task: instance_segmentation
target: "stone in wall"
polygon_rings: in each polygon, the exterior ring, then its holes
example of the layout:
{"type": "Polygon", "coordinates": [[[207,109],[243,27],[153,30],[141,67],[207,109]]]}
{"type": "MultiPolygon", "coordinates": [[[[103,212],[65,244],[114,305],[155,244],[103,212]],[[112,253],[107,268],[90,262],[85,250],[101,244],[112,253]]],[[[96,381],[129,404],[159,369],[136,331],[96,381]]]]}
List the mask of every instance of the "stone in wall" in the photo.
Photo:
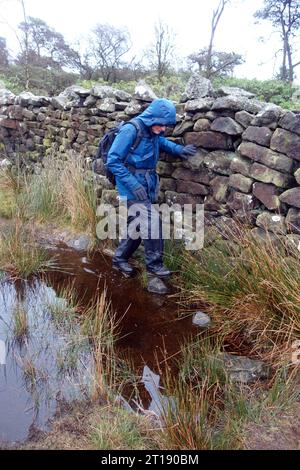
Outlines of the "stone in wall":
{"type": "Polygon", "coordinates": [[[172,191],[166,191],[165,194],[165,199],[167,203],[167,204],[171,205],[172,204],[178,204],[182,206],[186,204],[202,204],[204,200],[202,196],[195,196],[185,193],[179,193],[172,191]]]}
{"type": "Polygon", "coordinates": [[[269,168],[265,166],[258,163],[254,163],[250,170],[250,176],[255,179],[262,182],[274,184],[277,187],[282,188],[286,188],[290,187],[293,183],[293,178],[289,175],[281,173],[278,171],[269,168]]]}
{"type": "Polygon", "coordinates": [[[200,118],[195,122],[193,130],[196,132],[205,131],[211,130],[210,129],[211,124],[209,120],[204,118],[200,118]]]}
{"type": "Polygon", "coordinates": [[[208,131],[204,132],[189,132],[185,134],[185,144],[192,144],[199,147],[206,149],[218,149],[229,150],[233,149],[233,143],[231,137],[225,135],[217,132],[208,131]]]}
{"type": "Polygon", "coordinates": [[[296,134],[300,135],[300,114],[296,114],[292,112],[286,112],[279,122],[280,127],[281,127],[286,130],[290,131],[296,134]]]}
{"type": "Polygon", "coordinates": [[[251,114],[246,111],[240,111],[236,113],[235,114],[235,120],[245,128],[246,128],[250,125],[253,120],[253,114],[251,114]]]}
{"type": "Polygon", "coordinates": [[[185,91],[182,95],[181,102],[185,102],[191,100],[202,98],[207,96],[211,96],[213,92],[213,88],[211,82],[209,80],[197,73],[193,73],[188,82],[185,91]]]}
{"type": "Polygon", "coordinates": [[[281,215],[265,211],[260,214],[257,218],[256,222],[257,226],[273,233],[278,234],[286,234],[287,232],[285,221],[285,217],[281,215]]]}
{"type": "Polygon", "coordinates": [[[267,166],[276,170],[285,172],[290,173],[293,167],[294,163],[292,159],[283,154],[279,153],[273,151],[268,148],[255,144],[251,142],[243,142],[238,148],[238,150],[241,155],[263,164],[267,166]]]}
{"type": "Polygon", "coordinates": [[[271,184],[267,184],[258,182],[255,182],[253,186],[253,194],[258,200],[262,202],[267,209],[271,210],[275,210],[279,209],[280,206],[279,191],[277,187],[271,184]]]}
{"type": "Polygon", "coordinates": [[[212,124],[211,126],[211,130],[219,132],[224,133],[231,136],[238,136],[242,134],[244,130],[236,121],[229,117],[218,117],[220,118],[215,119],[212,124]]]}
{"type": "Polygon", "coordinates": [[[187,102],[186,103],[184,109],[187,112],[200,112],[209,111],[214,103],[214,99],[209,97],[205,98],[203,98],[191,100],[187,102]]]}
{"type": "Polygon", "coordinates": [[[215,176],[217,177],[213,178],[210,184],[212,189],[214,199],[218,202],[225,203],[227,200],[229,181],[229,177],[221,176],[215,176]]]}
{"type": "Polygon", "coordinates": [[[249,177],[250,175],[250,171],[252,162],[250,159],[243,157],[239,154],[235,153],[231,161],[230,166],[230,172],[239,173],[243,175],[244,176],[249,177]]]}
{"type": "Polygon", "coordinates": [[[245,131],[242,136],[244,140],[253,142],[262,146],[269,147],[273,133],[268,127],[249,126],[245,131]]]}
{"type": "Polygon", "coordinates": [[[146,83],[144,80],[140,80],[137,85],[135,89],[134,96],[135,99],[147,102],[151,102],[157,98],[156,94],[153,91],[146,83]]]}
{"type": "Polygon", "coordinates": [[[188,193],[194,195],[200,195],[204,196],[209,194],[209,188],[206,186],[202,184],[196,182],[183,180],[177,180],[176,183],[176,191],[180,193],[188,193]]]}
{"type": "Polygon", "coordinates": [[[291,206],[298,208],[300,208],[300,187],[297,187],[290,189],[281,194],[279,198],[281,202],[285,203],[291,206]]]}
{"type": "Polygon", "coordinates": [[[188,169],[184,168],[178,168],[172,173],[172,177],[175,179],[179,179],[185,181],[193,181],[199,183],[206,184],[204,185],[209,185],[210,179],[210,177],[208,173],[204,168],[197,171],[192,171],[188,169]]]}
{"type": "Polygon", "coordinates": [[[273,127],[277,125],[278,120],[279,120],[283,113],[283,109],[280,107],[276,105],[272,104],[267,104],[265,108],[260,112],[256,115],[251,123],[252,126],[265,126],[269,127],[269,126],[273,127]]]}
{"type": "Polygon", "coordinates": [[[216,99],[212,107],[212,110],[221,110],[228,109],[234,111],[239,111],[244,110],[252,114],[256,114],[263,109],[264,105],[260,102],[256,100],[232,95],[221,97],[216,99]]]}
{"type": "Polygon", "coordinates": [[[296,134],[286,130],[282,129],[276,129],[271,140],[271,144],[270,145],[271,149],[284,153],[288,156],[296,160],[300,161],[300,136],[296,134]]]}
{"type": "Polygon", "coordinates": [[[294,174],[296,180],[299,186],[300,184],[300,167],[299,170],[298,168],[294,174]]]}
{"type": "Polygon", "coordinates": [[[229,176],[231,173],[230,167],[232,162],[236,155],[234,152],[224,151],[215,151],[207,154],[204,159],[204,164],[207,168],[216,173],[223,175],[229,176]]]}
{"type": "Polygon", "coordinates": [[[249,193],[251,190],[253,183],[253,179],[244,176],[240,174],[231,174],[229,178],[229,186],[234,188],[241,192],[245,193],[249,193]]]}
{"type": "Polygon", "coordinates": [[[286,218],[286,224],[289,231],[290,232],[297,234],[300,234],[300,211],[294,208],[290,208],[288,212],[286,218]]]}

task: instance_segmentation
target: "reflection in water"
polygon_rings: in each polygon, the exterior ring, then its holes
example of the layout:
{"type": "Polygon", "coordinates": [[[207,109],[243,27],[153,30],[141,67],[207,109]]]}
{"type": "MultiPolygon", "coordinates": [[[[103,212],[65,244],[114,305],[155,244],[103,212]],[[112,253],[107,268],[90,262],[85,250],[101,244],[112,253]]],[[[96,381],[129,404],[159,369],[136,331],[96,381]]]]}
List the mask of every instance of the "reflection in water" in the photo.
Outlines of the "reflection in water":
{"type": "Polygon", "coordinates": [[[47,421],[55,412],[57,404],[57,399],[70,399],[82,397],[82,392],[89,382],[89,363],[88,344],[81,344],[75,336],[79,334],[73,324],[72,331],[65,332],[59,329],[52,320],[49,309],[58,299],[54,290],[39,280],[32,283],[26,281],[15,283],[7,283],[0,285],[0,338],[5,341],[6,349],[6,364],[0,368],[0,441],[13,441],[26,439],[30,427],[45,429],[47,421]],[[21,310],[27,314],[28,334],[17,341],[15,335],[15,315],[21,310]],[[68,368],[68,359],[70,355],[70,338],[77,342],[76,361],[73,356],[73,366],[68,368]]]}
{"type": "Polygon", "coordinates": [[[176,356],[184,339],[196,332],[189,318],[178,320],[178,307],[172,299],[151,294],[142,288],[138,279],[124,279],[118,272],[111,270],[111,260],[98,252],[91,259],[69,248],[61,247],[53,251],[63,269],[58,272],[52,272],[35,280],[18,282],[0,281],[0,339],[6,342],[6,366],[0,365],[0,441],[17,441],[25,439],[30,431],[35,428],[46,429],[48,419],[53,416],[61,400],[67,400],[84,398],[89,388],[92,371],[90,346],[86,337],[81,337],[77,323],[69,319],[71,313],[67,302],[56,293],[64,286],[72,283],[82,304],[87,305],[91,299],[101,294],[105,285],[120,324],[119,339],[117,343],[117,352],[128,357],[136,372],[141,376],[145,363],[153,370],[157,370],[157,362],[164,361],[166,357],[176,356]],[[22,311],[26,316],[27,327],[26,334],[21,335],[17,342],[14,333],[16,326],[16,313],[22,311]],[[55,310],[64,310],[64,322],[56,322],[55,310]]]}

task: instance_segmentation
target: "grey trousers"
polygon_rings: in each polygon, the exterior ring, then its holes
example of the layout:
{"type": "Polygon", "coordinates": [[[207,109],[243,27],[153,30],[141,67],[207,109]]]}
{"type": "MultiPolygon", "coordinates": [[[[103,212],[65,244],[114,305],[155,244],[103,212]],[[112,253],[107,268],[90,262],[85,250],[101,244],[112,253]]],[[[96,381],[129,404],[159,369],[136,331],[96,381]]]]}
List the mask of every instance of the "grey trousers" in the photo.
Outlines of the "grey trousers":
{"type": "Polygon", "coordinates": [[[127,234],[121,240],[113,258],[113,262],[118,263],[126,261],[131,257],[140,245],[143,239],[144,247],[144,258],[147,269],[154,269],[163,265],[163,253],[164,243],[162,237],[162,225],[161,218],[158,212],[150,202],[128,201],[127,204],[128,209],[127,226],[127,234]],[[136,212],[135,214],[136,209],[140,209],[136,212]]]}

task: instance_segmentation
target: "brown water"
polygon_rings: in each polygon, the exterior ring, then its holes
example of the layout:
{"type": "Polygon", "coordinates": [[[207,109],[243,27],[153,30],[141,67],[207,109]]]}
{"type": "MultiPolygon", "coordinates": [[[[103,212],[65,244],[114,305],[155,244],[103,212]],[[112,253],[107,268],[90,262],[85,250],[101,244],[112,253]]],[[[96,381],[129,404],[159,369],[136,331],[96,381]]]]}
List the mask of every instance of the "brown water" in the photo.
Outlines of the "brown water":
{"type": "Polygon", "coordinates": [[[49,304],[65,302],[57,294],[59,287],[72,281],[75,289],[84,304],[88,303],[91,298],[101,293],[105,285],[112,301],[112,305],[120,321],[120,338],[117,343],[117,351],[131,360],[138,374],[142,372],[142,366],[147,365],[157,373],[159,363],[164,364],[166,357],[176,357],[185,338],[197,334],[197,329],[192,326],[191,318],[178,319],[180,310],[174,299],[169,296],[161,296],[148,293],[137,278],[126,279],[119,273],[111,269],[111,259],[100,253],[94,254],[92,258],[62,245],[52,250],[64,272],[52,272],[40,278],[16,283],[6,280],[0,281],[0,339],[6,343],[6,365],[0,365],[0,440],[11,442],[26,439],[33,428],[47,429],[47,421],[54,413],[61,399],[83,399],[88,393],[91,375],[90,366],[90,345],[86,342],[76,346],[75,366],[68,368],[69,354],[79,335],[75,324],[71,328],[71,342],[70,338],[70,324],[65,330],[61,325],[57,325],[49,312],[49,304]],[[13,319],[16,309],[21,307],[26,311],[29,319],[29,337],[21,344],[15,341],[13,331],[13,319]],[[34,367],[36,380],[32,381],[25,372],[30,362],[34,367]]]}

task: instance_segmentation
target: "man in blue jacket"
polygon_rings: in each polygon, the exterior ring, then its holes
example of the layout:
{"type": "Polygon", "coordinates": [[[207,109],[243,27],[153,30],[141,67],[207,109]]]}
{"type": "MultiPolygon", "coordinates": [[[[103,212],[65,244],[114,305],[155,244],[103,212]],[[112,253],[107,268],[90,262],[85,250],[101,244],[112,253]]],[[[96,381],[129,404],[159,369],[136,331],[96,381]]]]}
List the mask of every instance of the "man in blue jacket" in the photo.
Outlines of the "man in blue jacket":
{"type": "MultiPolygon", "coordinates": [[[[196,154],[196,148],[192,145],[182,146],[168,140],[163,136],[167,126],[172,126],[176,124],[176,109],[173,103],[166,99],[155,99],[146,110],[135,119],[140,129],[141,140],[135,149],[135,143],[137,135],[137,131],[133,125],[128,124],[123,126],[114,141],[108,154],[107,163],[108,169],[115,175],[117,188],[121,199],[127,199],[128,207],[136,203],[144,206],[148,222],[152,223],[151,216],[151,208],[153,203],[157,202],[159,186],[159,180],[156,170],[160,150],[185,159],[196,154]]],[[[161,277],[170,275],[170,271],[163,265],[163,241],[160,227],[159,236],[154,239],[150,234],[146,237],[141,236],[134,239],[128,234],[126,238],[122,239],[115,253],[113,260],[113,268],[118,270],[130,277],[134,272],[128,261],[143,240],[144,244],[146,269],[148,273],[161,277]]],[[[128,227],[134,217],[129,215],[127,222],[128,227]]]]}

